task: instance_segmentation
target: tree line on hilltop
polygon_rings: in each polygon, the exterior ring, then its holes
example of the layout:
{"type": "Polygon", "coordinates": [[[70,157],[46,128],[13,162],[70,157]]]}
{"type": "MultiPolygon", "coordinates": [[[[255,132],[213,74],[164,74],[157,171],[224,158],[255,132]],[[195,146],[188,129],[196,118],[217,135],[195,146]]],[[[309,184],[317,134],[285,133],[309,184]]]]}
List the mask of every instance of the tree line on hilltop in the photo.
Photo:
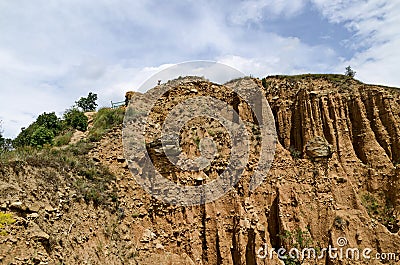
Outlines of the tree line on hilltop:
{"type": "Polygon", "coordinates": [[[72,130],[87,131],[88,119],[84,112],[95,111],[97,106],[97,94],[90,92],[87,97],[82,97],[70,108],[66,110],[61,119],[53,112],[47,113],[45,112],[37,117],[37,119],[26,128],[22,128],[21,131],[15,139],[8,139],[3,136],[0,123],[0,152],[8,151],[15,148],[28,146],[37,147],[42,147],[45,145],[52,145],[56,137],[72,130]]]}

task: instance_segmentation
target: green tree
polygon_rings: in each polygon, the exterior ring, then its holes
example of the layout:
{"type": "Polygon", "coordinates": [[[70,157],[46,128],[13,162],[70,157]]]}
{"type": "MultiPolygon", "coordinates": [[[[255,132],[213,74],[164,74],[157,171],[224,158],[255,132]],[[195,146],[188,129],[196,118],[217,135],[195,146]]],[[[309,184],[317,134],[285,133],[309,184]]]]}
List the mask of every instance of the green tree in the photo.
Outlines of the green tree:
{"type": "Polygon", "coordinates": [[[81,97],[78,101],[75,102],[77,107],[81,108],[84,112],[93,111],[95,111],[97,106],[96,99],[97,101],[97,94],[90,92],[86,98],[85,97],[81,97]]]}
{"type": "Polygon", "coordinates": [[[3,133],[2,128],[2,122],[0,119],[0,147],[2,147],[5,141],[5,139],[2,134],[3,133]]]}
{"type": "Polygon", "coordinates": [[[3,137],[2,122],[1,120],[0,123],[0,153],[6,150],[7,150],[11,149],[10,142],[9,144],[10,140],[11,139],[7,139],[3,137]]]}
{"type": "Polygon", "coordinates": [[[53,139],[55,135],[51,129],[47,128],[44,126],[40,126],[36,128],[36,129],[32,134],[30,138],[30,144],[31,146],[40,147],[44,146],[46,144],[52,144],[53,139]]]}
{"type": "Polygon", "coordinates": [[[265,88],[267,88],[267,83],[266,78],[262,78],[262,86],[265,88]]]}
{"type": "MultiPolygon", "coordinates": [[[[6,138],[1,148],[3,152],[4,151],[11,151],[13,148],[13,144],[12,139],[8,138],[6,138]]],[[[1,153],[1,149],[0,151],[1,153]]]]}
{"type": "Polygon", "coordinates": [[[14,147],[31,146],[42,146],[45,144],[51,144],[54,137],[59,134],[61,130],[62,124],[60,120],[54,112],[50,113],[43,112],[45,113],[39,115],[35,122],[29,125],[28,128],[22,128],[18,136],[14,139],[12,143],[14,147]]]}
{"type": "Polygon", "coordinates": [[[30,141],[34,128],[32,127],[35,127],[31,124],[28,128],[24,128],[26,127],[21,128],[21,132],[18,135],[13,141],[13,146],[16,147],[21,147],[30,145],[30,141]]]}
{"type": "Polygon", "coordinates": [[[1,124],[1,120],[0,123],[0,153],[5,152],[3,151],[8,151],[12,149],[12,140],[7,138],[5,138],[3,137],[3,133],[1,124]]]}
{"type": "Polygon", "coordinates": [[[350,67],[352,66],[347,66],[349,67],[346,67],[345,75],[350,77],[353,78],[355,77],[356,71],[355,71],[350,67]]]}
{"type": "Polygon", "coordinates": [[[58,134],[61,129],[61,123],[60,119],[56,116],[55,112],[49,113],[44,112],[43,114],[39,115],[36,121],[36,124],[39,126],[43,126],[48,129],[52,131],[54,135],[58,134]]]}
{"type": "Polygon", "coordinates": [[[64,113],[64,121],[66,126],[69,127],[82,131],[86,131],[87,129],[88,123],[88,119],[86,115],[81,111],[76,108],[71,108],[64,113]]]}

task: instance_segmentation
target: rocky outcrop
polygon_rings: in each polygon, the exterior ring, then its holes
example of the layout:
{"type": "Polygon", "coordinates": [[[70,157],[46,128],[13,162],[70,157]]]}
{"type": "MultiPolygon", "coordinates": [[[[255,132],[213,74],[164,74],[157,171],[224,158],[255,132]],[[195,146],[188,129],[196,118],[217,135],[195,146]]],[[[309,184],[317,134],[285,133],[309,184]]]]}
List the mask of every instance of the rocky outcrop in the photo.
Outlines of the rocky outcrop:
{"type": "Polygon", "coordinates": [[[333,152],[332,147],[325,139],[319,136],[316,137],[308,141],[305,147],[306,151],[306,153],[309,157],[314,159],[323,158],[329,158],[331,157],[333,152]]]}
{"type": "MultiPolygon", "coordinates": [[[[199,206],[181,207],[169,205],[154,199],[137,184],[123,157],[121,127],[111,131],[90,151],[89,156],[97,163],[108,167],[117,177],[111,184],[117,187],[116,208],[96,207],[81,200],[73,200],[73,189],[65,190],[60,183],[56,189],[62,194],[38,195],[43,190],[33,181],[43,179],[44,172],[32,170],[28,178],[28,185],[23,185],[26,180],[13,170],[2,170],[2,210],[17,214],[17,225],[12,225],[0,248],[3,261],[23,264],[23,260],[16,260],[24,251],[36,257],[39,262],[74,264],[212,264],[282,264],[275,253],[271,259],[259,257],[264,247],[273,248],[298,246],[324,248],[329,246],[338,247],[338,238],[345,238],[347,247],[359,249],[371,248],[374,254],[396,252],[400,249],[399,221],[400,205],[400,170],[397,164],[400,158],[400,94],[397,89],[364,84],[344,76],[328,75],[317,76],[307,75],[292,77],[267,77],[263,90],[274,115],[278,138],[274,162],[262,185],[254,190],[249,190],[250,173],[257,161],[257,136],[251,144],[252,158],[242,180],[228,193],[216,201],[199,206]],[[26,233],[25,227],[35,227],[39,240],[31,239],[26,233]],[[33,206],[33,199],[53,205],[46,210],[46,203],[33,206]]],[[[217,122],[208,119],[206,128],[199,126],[205,120],[193,120],[182,132],[181,145],[190,158],[199,155],[199,140],[205,137],[215,138],[220,155],[201,181],[212,181],[226,165],[225,161],[229,156],[230,142],[228,136],[217,122]]],[[[185,95],[190,96],[212,93],[234,105],[241,118],[250,124],[254,117],[247,107],[231,94],[205,80],[181,80],[176,83],[188,88],[185,95]]],[[[163,151],[157,141],[157,128],[174,104],[181,99],[182,93],[169,93],[156,107],[153,122],[149,126],[154,158],[163,151]]],[[[175,174],[165,167],[166,160],[158,160],[159,167],[165,170],[165,176],[178,183],[195,186],[198,180],[196,175],[184,173],[175,174]]],[[[321,259],[305,260],[303,264],[380,264],[390,261],[370,260],[341,260],[325,257],[321,259]]],[[[261,88],[261,81],[255,80],[261,88]]]]}

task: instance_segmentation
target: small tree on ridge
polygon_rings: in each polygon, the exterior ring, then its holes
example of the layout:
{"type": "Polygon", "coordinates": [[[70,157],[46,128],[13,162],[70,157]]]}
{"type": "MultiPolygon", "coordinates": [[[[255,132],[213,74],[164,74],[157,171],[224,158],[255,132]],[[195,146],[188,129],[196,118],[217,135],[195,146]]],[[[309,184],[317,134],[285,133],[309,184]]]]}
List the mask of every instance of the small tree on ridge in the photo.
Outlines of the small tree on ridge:
{"type": "Polygon", "coordinates": [[[356,71],[355,71],[350,67],[352,66],[347,66],[349,67],[346,67],[345,75],[350,77],[353,78],[355,77],[356,71]]]}
{"type": "Polygon", "coordinates": [[[84,112],[93,111],[95,111],[97,106],[96,99],[97,101],[97,94],[90,92],[86,98],[85,97],[81,97],[78,101],[75,102],[77,107],[81,108],[84,112]]]}

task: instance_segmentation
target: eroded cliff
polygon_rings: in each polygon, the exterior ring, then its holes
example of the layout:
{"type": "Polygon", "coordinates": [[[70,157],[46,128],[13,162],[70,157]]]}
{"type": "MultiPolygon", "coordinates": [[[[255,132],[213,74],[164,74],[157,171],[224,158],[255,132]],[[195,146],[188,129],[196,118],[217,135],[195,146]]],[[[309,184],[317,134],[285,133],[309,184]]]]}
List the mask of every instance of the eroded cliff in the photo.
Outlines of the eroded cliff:
{"type": "MultiPolygon", "coordinates": [[[[153,198],[137,184],[125,161],[120,128],[112,130],[88,152],[87,157],[97,165],[106,166],[116,177],[110,184],[109,190],[116,189],[116,196],[110,203],[98,206],[79,198],[73,190],[77,188],[61,181],[46,191],[53,196],[38,196],[35,192],[45,185],[43,172],[29,164],[29,170],[19,171],[9,164],[2,169],[2,209],[15,214],[18,223],[8,227],[9,233],[1,238],[1,261],[13,264],[38,263],[61,264],[276,264],[282,263],[275,254],[272,259],[259,257],[259,249],[266,245],[270,248],[313,247],[320,249],[338,245],[337,238],[347,238],[346,247],[362,249],[371,248],[374,253],[396,253],[400,248],[399,222],[400,214],[400,179],[397,164],[400,160],[400,94],[398,89],[364,84],[353,79],[338,75],[307,75],[294,77],[274,76],[262,80],[252,79],[262,90],[271,107],[275,120],[277,139],[274,162],[263,183],[253,191],[249,190],[249,180],[257,155],[252,155],[244,177],[234,188],[220,199],[203,205],[186,207],[169,205],[153,198]],[[29,227],[40,235],[35,238],[27,233],[29,227]],[[17,207],[14,202],[22,202],[17,207]]],[[[207,172],[209,182],[226,166],[231,146],[228,136],[215,120],[194,120],[184,129],[180,140],[183,149],[191,158],[199,155],[199,140],[209,136],[217,141],[220,154],[207,172]]],[[[189,93],[169,93],[159,103],[150,130],[167,114],[169,104],[189,96],[213,94],[235,106],[241,118],[251,123],[254,119],[253,114],[230,93],[226,92],[229,86],[216,85],[204,80],[189,78],[165,84],[189,93]]],[[[183,172],[176,174],[160,159],[159,168],[163,169],[166,177],[176,182],[196,185],[197,175],[183,172]]],[[[319,259],[305,260],[303,264],[380,264],[380,260],[341,260],[326,257],[319,259]]],[[[253,137],[251,143],[252,152],[256,154],[259,147],[259,138],[253,137]]],[[[148,140],[154,150],[158,149],[156,132],[148,140]]],[[[157,163],[157,151],[152,159],[157,163]]]]}

